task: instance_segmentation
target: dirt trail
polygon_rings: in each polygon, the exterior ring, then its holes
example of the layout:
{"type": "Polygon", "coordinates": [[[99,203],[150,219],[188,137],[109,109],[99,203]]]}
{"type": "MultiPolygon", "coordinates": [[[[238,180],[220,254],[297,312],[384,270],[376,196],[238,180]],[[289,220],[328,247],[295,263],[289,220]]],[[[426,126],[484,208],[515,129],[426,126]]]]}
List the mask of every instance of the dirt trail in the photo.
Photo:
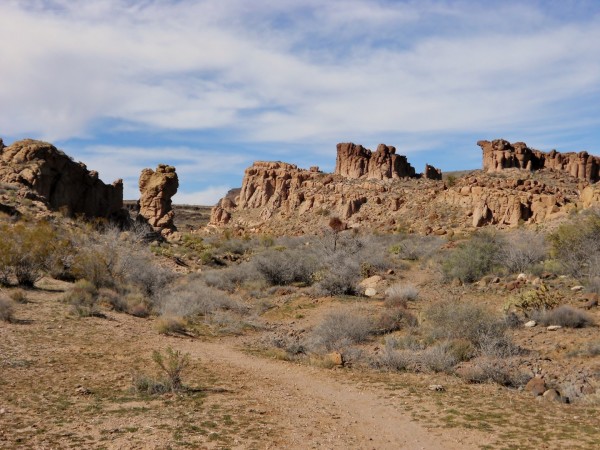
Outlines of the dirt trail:
{"type": "MultiPolygon", "coordinates": [[[[429,430],[409,418],[409,413],[402,410],[401,399],[380,398],[375,392],[335,380],[321,369],[295,365],[285,362],[254,357],[233,348],[228,343],[184,342],[179,341],[175,347],[199,358],[217,372],[223,370],[234,371],[242,384],[239,388],[258,401],[263,412],[285,429],[285,448],[378,449],[459,449],[478,448],[475,442],[481,443],[481,436],[456,430],[449,433],[429,430]]],[[[275,443],[274,447],[279,447],[280,443],[275,443]]]]}

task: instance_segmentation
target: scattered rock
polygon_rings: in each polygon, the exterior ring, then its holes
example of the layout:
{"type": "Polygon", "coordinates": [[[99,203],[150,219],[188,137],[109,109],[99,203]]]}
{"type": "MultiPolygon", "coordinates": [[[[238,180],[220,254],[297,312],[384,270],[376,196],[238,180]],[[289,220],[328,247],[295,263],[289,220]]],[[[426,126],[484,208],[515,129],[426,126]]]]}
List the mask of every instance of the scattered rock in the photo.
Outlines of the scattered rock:
{"type": "Polygon", "coordinates": [[[576,291],[574,292],[582,291],[584,288],[584,286],[578,285],[577,286],[573,286],[571,289],[571,291],[576,291]]]}
{"type": "Polygon", "coordinates": [[[445,389],[443,385],[435,384],[433,384],[428,386],[428,389],[432,391],[442,392],[446,390],[445,389]]]}
{"type": "Polygon", "coordinates": [[[517,280],[527,280],[527,275],[524,273],[520,273],[519,275],[518,273],[517,280]]]}
{"type": "Polygon", "coordinates": [[[373,297],[378,294],[377,293],[376,289],[372,288],[367,288],[365,291],[365,296],[369,297],[373,297]]]}
{"type": "Polygon", "coordinates": [[[339,352],[332,352],[327,355],[327,358],[332,362],[334,366],[343,366],[344,364],[343,355],[339,352]]]}
{"type": "Polygon", "coordinates": [[[547,330],[550,331],[554,331],[558,330],[562,328],[562,326],[556,325],[551,325],[547,327],[547,330]]]}
{"type": "Polygon", "coordinates": [[[524,324],[525,327],[530,328],[535,327],[537,324],[538,323],[534,320],[530,320],[524,324]]]}
{"type": "Polygon", "coordinates": [[[540,377],[536,376],[529,380],[525,387],[525,391],[530,392],[535,396],[541,396],[546,390],[546,385],[544,379],[540,377]]]}
{"type": "Polygon", "coordinates": [[[78,385],[75,390],[76,394],[81,395],[90,395],[92,392],[88,389],[81,385],[78,385]]]}
{"type": "Polygon", "coordinates": [[[549,401],[560,401],[561,396],[560,396],[559,392],[554,389],[547,389],[543,394],[543,396],[544,400],[549,401]]]}
{"type": "Polygon", "coordinates": [[[366,288],[374,288],[382,281],[382,277],[378,275],[375,275],[368,278],[362,280],[359,284],[359,286],[366,288]]]}

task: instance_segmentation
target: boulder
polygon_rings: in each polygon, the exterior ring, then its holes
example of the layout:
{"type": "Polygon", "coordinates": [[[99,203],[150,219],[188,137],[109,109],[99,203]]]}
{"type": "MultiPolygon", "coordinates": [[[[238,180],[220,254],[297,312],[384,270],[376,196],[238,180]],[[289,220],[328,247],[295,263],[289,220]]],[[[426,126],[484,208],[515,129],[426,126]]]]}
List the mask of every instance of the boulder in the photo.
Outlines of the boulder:
{"type": "Polygon", "coordinates": [[[535,396],[541,396],[546,390],[546,385],[544,379],[540,377],[536,376],[536,377],[531,378],[528,382],[525,387],[525,391],[530,392],[535,396]]]}
{"type": "Polygon", "coordinates": [[[171,198],[176,194],[178,187],[178,179],[175,168],[171,166],[160,164],[155,171],[148,168],[142,170],[139,181],[139,187],[141,195],[139,202],[139,215],[140,219],[146,221],[155,231],[160,232],[163,236],[167,236],[177,230],[173,222],[174,215],[171,198]]]}
{"type": "Polygon", "coordinates": [[[50,143],[29,139],[25,139],[6,146],[0,142],[0,182],[20,185],[33,192],[53,210],[61,210],[70,215],[82,215],[89,218],[116,218],[122,216],[123,200],[123,184],[121,179],[109,185],[102,183],[96,171],[88,171],[84,163],[75,161],[50,143]]]}

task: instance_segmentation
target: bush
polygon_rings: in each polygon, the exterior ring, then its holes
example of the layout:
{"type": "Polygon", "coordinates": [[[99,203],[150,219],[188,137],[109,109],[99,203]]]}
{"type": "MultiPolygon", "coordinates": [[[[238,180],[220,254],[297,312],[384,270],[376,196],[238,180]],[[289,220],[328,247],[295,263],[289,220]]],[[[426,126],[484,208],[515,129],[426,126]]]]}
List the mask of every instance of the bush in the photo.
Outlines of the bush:
{"type": "Polygon", "coordinates": [[[462,368],[459,372],[459,376],[465,380],[472,383],[479,383],[492,382],[503,386],[516,388],[524,385],[531,377],[517,369],[512,368],[509,362],[497,358],[481,357],[472,361],[468,367],[462,368]]]}
{"type": "Polygon", "coordinates": [[[98,302],[98,292],[95,286],[86,280],[80,280],[73,286],[71,288],[64,297],[64,301],[71,305],[71,309],[74,314],[80,317],[100,316],[101,315],[98,302]]]}
{"type": "Polygon", "coordinates": [[[14,302],[7,296],[1,293],[0,294],[0,320],[7,322],[10,322],[14,321],[14,302]]]}
{"type": "Polygon", "coordinates": [[[412,327],[417,325],[417,320],[407,309],[400,307],[395,308],[388,308],[381,313],[378,318],[375,325],[375,329],[377,333],[384,334],[400,330],[406,327],[412,327]]]}
{"type": "Polygon", "coordinates": [[[519,273],[528,271],[536,264],[541,262],[547,257],[548,251],[548,247],[546,239],[543,234],[525,230],[519,230],[511,233],[507,236],[505,245],[500,250],[500,260],[502,265],[511,273],[519,273]]]}
{"type": "Polygon", "coordinates": [[[167,335],[174,334],[184,334],[186,330],[187,323],[184,318],[175,316],[166,316],[158,319],[156,323],[156,328],[159,334],[167,335]]]}
{"type": "Polygon", "coordinates": [[[402,259],[411,260],[421,260],[429,258],[441,248],[442,241],[439,237],[435,236],[402,235],[400,242],[393,245],[389,248],[389,252],[397,256],[402,259]]]}
{"type": "Polygon", "coordinates": [[[22,289],[17,289],[12,291],[8,294],[9,296],[15,303],[24,304],[28,303],[28,301],[27,297],[25,293],[22,289]]]}
{"type": "Polygon", "coordinates": [[[385,292],[386,296],[385,305],[388,306],[398,306],[405,305],[409,301],[415,301],[418,297],[418,290],[414,286],[410,285],[394,284],[388,288],[385,292]]]}
{"type": "Polygon", "coordinates": [[[425,311],[425,323],[430,335],[434,340],[465,339],[472,343],[478,349],[484,343],[494,339],[499,340],[504,339],[507,326],[505,322],[492,314],[485,308],[479,305],[465,302],[450,301],[434,304],[425,311]]]}
{"type": "Polygon", "coordinates": [[[505,311],[508,312],[513,308],[524,315],[526,317],[530,317],[532,313],[536,313],[541,310],[545,310],[554,308],[560,304],[563,298],[559,291],[551,291],[545,284],[541,284],[537,289],[527,291],[511,298],[505,307],[505,311]]]}
{"type": "Polygon", "coordinates": [[[317,262],[310,253],[299,250],[285,250],[281,251],[273,250],[269,250],[254,258],[252,261],[259,274],[271,285],[287,285],[298,282],[308,285],[312,283],[313,279],[312,277],[317,268],[317,262]]]}
{"type": "Polygon", "coordinates": [[[585,281],[600,277],[600,210],[592,210],[578,217],[571,222],[560,226],[557,231],[549,236],[551,244],[551,254],[558,261],[565,272],[577,279],[585,281]]]}
{"type": "Polygon", "coordinates": [[[419,361],[424,370],[434,372],[451,373],[458,360],[454,353],[452,346],[449,342],[442,342],[428,348],[421,353],[419,357],[419,361]]]}
{"type": "Polygon", "coordinates": [[[349,345],[361,343],[365,342],[374,331],[374,325],[371,319],[358,313],[345,310],[340,310],[331,312],[325,316],[322,322],[312,330],[312,337],[315,347],[324,347],[327,351],[340,350],[349,345]]]}
{"type": "Polygon", "coordinates": [[[376,357],[372,362],[372,365],[377,368],[394,371],[404,371],[413,370],[415,366],[415,362],[414,353],[409,350],[398,350],[391,344],[387,341],[381,354],[376,357]]]}
{"type": "Polygon", "coordinates": [[[592,325],[593,321],[589,315],[583,311],[567,305],[564,305],[554,309],[542,312],[539,317],[539,321],[543,326],[554,325],[571,328],[581,328],[592,325]]]}
{"type": "Polygon", "coordinates": [[[442,263],[442,270],[447,280],[458,279],[463,282],[473,282],[492,272],[498,266],[501,259],[501,252],[506,243],[498,236],[488,231],[480,231],[473,236],[470,240],[462,244],[448,255],[442,263]]]}
{"type": "Polygon", "coordinates": [[[181,377],[183,372],[190,364],[190,358],[189,354],[183,354],[179,351],[175,351],[171,347],[167,347],[164,355],[160,352],[155,350],[152,355],[152,359],[165,374],[169,385],[173,391],[178,391],[183,389],[183,386],[181,377]]]}

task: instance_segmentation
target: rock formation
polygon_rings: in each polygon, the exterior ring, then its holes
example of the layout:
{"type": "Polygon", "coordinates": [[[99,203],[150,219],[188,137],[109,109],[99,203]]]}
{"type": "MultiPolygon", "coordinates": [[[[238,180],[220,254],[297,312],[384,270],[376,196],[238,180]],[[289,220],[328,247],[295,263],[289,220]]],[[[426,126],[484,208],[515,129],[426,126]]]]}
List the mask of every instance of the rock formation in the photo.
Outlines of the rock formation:
{"type": "Polygon", "coordinates": [[[483,169],[488,172],[496,172],[510,168],[514,168],[532,171],[539,170],[544,168],[566,173],[576,178],[594,183],[600,180],[600,157],[593,156],[584,151],[577,153],[560,153],[554,150],[548,153],[528,148],[525,143],[519,142],[512,144],[502,139],[490,141],[481,140],[477,144],[482,148],[483,156],[483,169]]]}
{"type": "Polygon", "coordinates": [[[114,217],[120,215],[123,203],[123,189],[122,180],[117,180],[111,185],[104,184],[98,177],[98,173],[94,171],[88,171],[84,164],[76,162],[52,145],[41,141],[27,139],[16,142],[6,147],[0,139],[0,181],[4,183],[17,184],[22,186],[36,194],[54,210],[63,209],[70,215],[81,214],[87,217],[114,217]]]}
{"type": "Polygon", "coordinates": [[[405,177],[416,177],[415,169],[408,163],[406,156],[396,155],[396,148],[392,146],[388,146],[384,144],[380,144],[375,152],[353,143],[341,143],[337,145],[337,155],[335,173],[344,177],[355,179],[362,178],[383,180],[384,179],[395,179],[405,177]]]}
{"type": "Polygon", "coordinates": [[[441,169],[438,169],[433,166],[426,164],[425,169],[423,173],[423,177],[427,179],[436,180],[442,180],[442,173],[441,169]]]}
{"type": "Polygon", "coordinates": [[[160,164],[155,171],[148,168],[142,170],[139,181],[139,187],[141,194],[139,202],[139,214],[155,231],[159,232],[165,237],[177,230],[173,222],[174,215],[171,198],[176,194],[179,185],[177,175],[174,167],[162,164],[160,164]]]}

